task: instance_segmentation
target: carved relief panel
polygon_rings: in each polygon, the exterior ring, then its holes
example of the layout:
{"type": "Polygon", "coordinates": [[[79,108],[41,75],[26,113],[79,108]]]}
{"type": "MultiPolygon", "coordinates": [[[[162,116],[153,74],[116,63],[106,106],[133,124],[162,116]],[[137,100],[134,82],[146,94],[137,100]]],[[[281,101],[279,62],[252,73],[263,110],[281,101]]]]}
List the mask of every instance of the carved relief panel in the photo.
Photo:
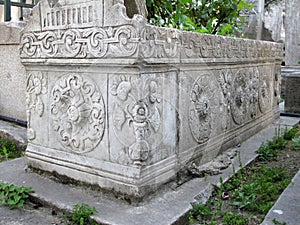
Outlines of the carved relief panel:
{"type": "Polygon", "coordinates": [[[112,159],[125,164],[144,165],[156,160],[154,157],[161,159],[167,156],[166,150],[161,150],[161,144],[165,141],[164,139],[166,134],[164,125],[168,119],[171,127],[175,118],[163,118],[165,113],[166,104],[170,109],[170,105],[164,98],[164,79],[158,74],[151,74],[132,75],[128,74],[119,74],[112,76],[109,87],[111,107],[110,112],[110,125],[112,133],[111,139],[117,138],[118,143],[113,143],[114,147],[111,148],[112,159]],[[115,148],[115,152],[112,148],[115,148]]]}
{"type": "Polygon", "coordinates": [[[270,75],[270,69],[265,67],[261,67],[260,70],[259,92],[259,108],[261,113],[265,113],[267,111],[272,109],[271,105],[271,101],[273,96],[273,89],[272,78],[270,75]]]}
{"type": "Polygon", "coordinates": [[[76,153],[83,153],[91,151],[102,141],[105,129],[105,123],[106,111],[102,95],[97,85],[92,80],[77,73],[67,73],[56,80],[50,94],[50,102],[51,106],[50,108],[52,128],[56,135],[57,139],[61,144],[64,147],[76,153]]]}
{"type": "Polygon", "coordinates": [[[26,86],[26,92],[27,114],[27,119],[28,123],[27,136],[29,141],[33,141],[36,137],[37,134],[35,121],[40,120],[37,118],[42,118],[44,114],[45,108],[45,104],[43,98],[43,96],[45,96],[47,92],[47,79],[45,75],[41,72],[40,72],[33,71],[28,73],[27,81],[26,86]]]}

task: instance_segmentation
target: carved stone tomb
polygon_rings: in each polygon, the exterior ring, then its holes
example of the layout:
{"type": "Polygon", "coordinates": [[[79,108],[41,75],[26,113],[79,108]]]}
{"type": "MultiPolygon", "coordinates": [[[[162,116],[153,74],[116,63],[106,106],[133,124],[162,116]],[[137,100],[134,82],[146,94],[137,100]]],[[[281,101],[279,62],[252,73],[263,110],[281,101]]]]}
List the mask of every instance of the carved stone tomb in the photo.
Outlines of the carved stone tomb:
{"type": "Polygon", "coordinates": [[[126,9],[122,0],[105,1],[99,0],[41,0],[33,11],[33,16],[21,37],[21,59],[27,70],[27,95],[28,135],[29,143],[26,153],[27,162],[30,167],[59,174],[80,181],[137,198],[141,198],[172,179],[192,161],[200,165],[210,161],[229,147],[234,146],[266,126],[279,116],[278,106],[280,66],[282,55],[282,45],[273,43],[206,35],[173,29],[161,28],[148,25],[142,16],[136,14],[131,20],[126,14],[126,9]]]}

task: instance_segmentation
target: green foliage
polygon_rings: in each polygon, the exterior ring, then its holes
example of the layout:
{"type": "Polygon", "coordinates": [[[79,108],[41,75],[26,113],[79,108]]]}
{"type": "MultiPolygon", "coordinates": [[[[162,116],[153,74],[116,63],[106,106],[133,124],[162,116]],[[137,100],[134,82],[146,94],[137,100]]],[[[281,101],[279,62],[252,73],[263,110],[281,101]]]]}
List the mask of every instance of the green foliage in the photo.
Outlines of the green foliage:
{"type": "Polygon", "coordinates": [[[151,24],[160,26],[171,27],[186,30],[190,30],[205,33],[225,35],[233,35],[241,32],[241,27],[245,22],[244,18],[240,14],[241,10],[245,9],[249,9],[253,7],[244,0],[198,0],[200,1],[192,0],[147,0],[148,18],[151,24]]]}
{"type": "Polygon", "coordinates": [[[189,220],[190,224],[193,224],[195,221],[196,218],[199,221],[205,221],[209,219],[212,215],[212,210],[207,206],[201,202],[197,204],[195,204],[193,205],[193,209],[189,214],[189,220]]]}
{"type": "Polygon", "coordinates": [[[16,186],[12,184],[6,183],[0,183],[0,206],[7,205],[12,209],[16,207],[22,207],[27,199],[29,198],[29,193],[33,193],[35,191],[30,187],[20,186],[16,186]]]}
{"type": "Polygon", "coordinates": [[[240,185],[231,187],[232,193],[235,200],[232,204],[240,209],[244,209],[250,211],[254,211],[262,213],[267,213],[270,209],[279,195],[286,187],[290,182],[285,171],[281,169],[275,168],[271,168],[261,167],[253,170],[251,176],[245,174],[246,178],[242,179],[240,185]]]}
{"type": "Polygon", "coordinates": [[[276,148],[274,149],[269,146],[268,143],[266,144],[263,143],[256,152],[258,155],[258,159],[261,161],[271,161],[276,160],[276,158],[278,154],[279,151],[276,148]]]}
{"type": "Polygon", "coordinates": [[[293,145],[294,149],[295,150],[300,150],[300,136],[296,138],[294,138],[292,139],[294,146],[293,145]]]}
{"type": "Polygon", "coordinates": [[[297,132],[298,131],[296,127],[294,127],[292,128],[288,130],[287,131],[287,127],[285,132],[284,134],[283,137],[285,140],[292,140],[295,136],[297,132]]]}
{"type": "Polygon", "coordinates": [[[244,225],[248,223],[249,219],[249,218],[244,216],[240,214],[235,214],[227,212],[226,212],[223,217],[223,221],[224,225],[244,225]]]}
{"type": "Polygon", "coordinates": [[[80,204],[82,205],[77,204],[73,207],[73,211],[71,215],[69,215],[69,219],[71,220],[72,224],[73,225],[95,225],[97,224],[95,220],[89,217],[96,211],[95,207],[91,208],[86,204],[80,204]]]}
{"type": "Polygon", "coordinates": [[[281,150],[285,147],[287,143],[284,138],[281,134],[281,129],[279,128],[275,130],[275,136],[274,136],[272,141],[267,141],[267,144],[263,143],[256,152],[258,155],[258,159],[261,161],[271,161],[276,160],[278,154],[280,150],[281,150]]]}
{"type": "Polygon", "coordinates": [[[22,156],[22,152],[17,149],[15,143],[11,141],[3,139],[0,139],[0,162],[4,160],[4,159],[6,160],[15,158],[20,157],[22,156]]]}
{"type": "Polygon", "coordinates": [[[276,225],[286,225],[286,222],[280,222],[276,219],[275,218],[271,221],[276,225]]]}

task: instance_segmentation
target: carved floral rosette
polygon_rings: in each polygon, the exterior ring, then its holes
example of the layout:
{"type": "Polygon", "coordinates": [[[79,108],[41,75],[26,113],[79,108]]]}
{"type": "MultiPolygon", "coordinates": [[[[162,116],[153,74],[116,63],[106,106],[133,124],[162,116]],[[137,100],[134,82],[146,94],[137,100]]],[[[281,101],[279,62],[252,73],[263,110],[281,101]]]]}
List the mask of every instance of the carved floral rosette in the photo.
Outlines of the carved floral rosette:
{"type": "Polygon", "coordinates": [[[26,98],[28,122],[27,136],[30,141],[34,139],[35,139],[36,133],[35,135],[35,131],[31,126],[31,117],[32,113],[38,114],[37,115],[41,118],[44,112],[44,104],[41,95],[46,94],[47,90],[47,84],[46,80],[41,72],[31,72],[33,73],[29,73],[26,84],[26,98]]]}
{"type": "MultiPolygon", "coordinates": [[[[216,114],[220,119],[221,117],[220,121],[225,120],[227,116],[222,103],[224,101],[220,91],[219,86],[215,79],[213,75],[205,75],[207,74],[201,76],[194,82],[191,93],[190,97],[189,120],[189,125],[193,136],[197,143],[201,144],[207,142],[210,138],[212,134],[212,129],[214,121],[216,114]]],[[[224,124],[222,124],[222,128],[225,128],[224,124]]]]}
{"type": "Polygon", "coordinates": [[[138,78],[138,79],[128,76],[121,75],[119,76],[115,76],[113,83],[111,86],[111,93],[115,98],[115,99],[112,117],[113,121],[113,125],[116,135],[119,139],[128,149],[127,153],[133,164],[138,165],[143,165],[147,160],[149,156],[151,147],[155,143],[150,143],[149,140],[152,134],[158,132],[161,126],[161,114],[157,105],[161,102],[159,91],[159,86],[156,80],[152,78],[146,79],[138,78]],[[127,145],[128,140],[123,140],[122,134],[126,129],[131,133],[135,140],[135,142],[127,145]]]}
{"type": "Polygon", "coordinates": [[[81,75],[72,73],[64,75],[57,80],[51,92],[51,104],[52,126],[57,135],[59,142],[65,147],[76,153],[83,153],[91,151],[99,144],[103,137],[105,126],[105,107],[102,95],[97,86],[94,82],[87,78],[83,78],[81,75]]]}

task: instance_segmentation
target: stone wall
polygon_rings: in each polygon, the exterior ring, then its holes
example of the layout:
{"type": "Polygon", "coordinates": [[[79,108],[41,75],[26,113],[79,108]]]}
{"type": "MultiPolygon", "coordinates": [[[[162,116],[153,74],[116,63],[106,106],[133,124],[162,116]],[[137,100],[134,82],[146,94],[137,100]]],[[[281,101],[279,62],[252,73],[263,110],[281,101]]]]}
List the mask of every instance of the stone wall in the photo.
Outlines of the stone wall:
{"type": "Polygon", "coordinates": [[[0,115],[10,117],[21,120],[26,121],[26,99],[25,94],[26,72],[24,66],[21,64],[20,59],[19,52],[20,34],[23,24],[5,23],[0,23],[0,60],[1,58],[0,65],[0,115]]]}
{"type": "Polygon", "coordinates": [[[72,1],[72,5],[67,1],[51,4],[43,0],[33,10],[33,17],[21,38],[21,59],[26,68],[28,76],[27,83],[28,135],[29,143],[26,153],[27,160],[30,167],[53,172],[137,198],[141,198],[176,176],[179,171],[184,169],[192,162],[199,164],[206,163],[228,148],[239,143],[266,126],[279,116],[279,89],[280,65],[282,57],[282,45],[268,42],[229,38],[156,27],[148,25],[142,16],[135,16],[130,20],[126,15],[126,9],[122,1],[107,2],[89,1],[72,1]]]}

